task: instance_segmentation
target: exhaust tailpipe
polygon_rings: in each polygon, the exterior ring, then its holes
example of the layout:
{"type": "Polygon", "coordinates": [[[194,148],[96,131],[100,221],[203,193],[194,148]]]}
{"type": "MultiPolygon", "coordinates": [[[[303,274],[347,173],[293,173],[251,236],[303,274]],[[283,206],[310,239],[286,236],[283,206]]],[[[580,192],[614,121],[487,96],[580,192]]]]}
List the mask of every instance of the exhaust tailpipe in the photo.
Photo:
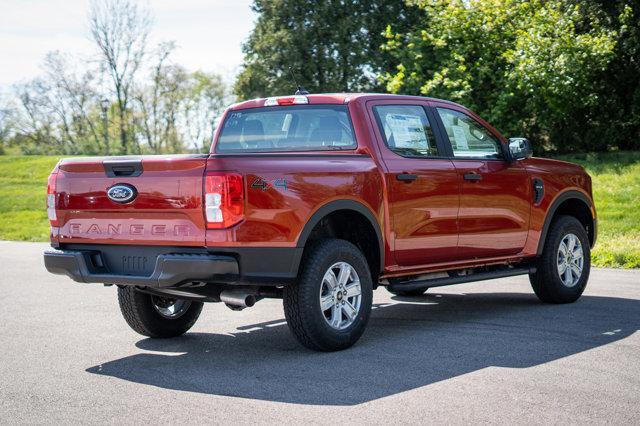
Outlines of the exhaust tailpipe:
{"type": "Polygon", "coordinates": [[[256,295],[240,289],[235,290],[225,290],[220,293],[220,300],[228,306],[233,309],[234,308],[244,309],[245,308],[254,306],[257,300],[256,295]]]}

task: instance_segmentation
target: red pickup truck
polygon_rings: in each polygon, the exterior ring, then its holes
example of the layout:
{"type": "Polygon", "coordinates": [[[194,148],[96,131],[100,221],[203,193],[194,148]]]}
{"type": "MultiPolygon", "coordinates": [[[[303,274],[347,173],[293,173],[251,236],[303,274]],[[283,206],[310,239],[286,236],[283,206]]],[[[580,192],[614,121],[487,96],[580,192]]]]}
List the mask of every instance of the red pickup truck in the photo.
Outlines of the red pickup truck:
{"type": "Polygon", "coordinates": [[[196,322],[204,302],[221,302],[236,310],[252,306],[262,298],[283,298],[285,316],[292,333],[306,347],[324,352],[351,347],[362,334],[370,316],[373,289],[382,286],[400,297],[419,296],[431,287],[528,274],[534,291],[542,302],[565,303],[577,300],[586,286],[590,268],[590,249],[596,241],[596,218],[590,178],[582,167],[569,163],[532,157],[529,142],[522,138],[506,139],[488,123],[464,107],[448,101],[419,97],[372,94],[299,95],[244,101],[226,109],[209,154],[66,159],[59,162],[49,178],[47,201],[53,250],[44,252],[45,267],[54,274],[66,274],[78,282],[116,284],[123,317],[134,330],[150,338],[182,335],[196,322]]]}

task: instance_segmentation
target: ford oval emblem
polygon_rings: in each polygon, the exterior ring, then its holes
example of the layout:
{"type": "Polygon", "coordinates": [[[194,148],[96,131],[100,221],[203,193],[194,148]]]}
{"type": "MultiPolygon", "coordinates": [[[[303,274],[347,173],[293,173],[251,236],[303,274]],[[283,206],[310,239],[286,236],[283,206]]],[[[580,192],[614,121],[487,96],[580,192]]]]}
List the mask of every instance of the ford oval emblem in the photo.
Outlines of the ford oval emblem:
{"type": "Polygon", "coordinates": [[[107,195],[109,199],[115,202],[120,203],[127,203],[132,201],[137,195],[137,191],[133,186],[126,184],[117,184],[107,189],[107,195]]]}

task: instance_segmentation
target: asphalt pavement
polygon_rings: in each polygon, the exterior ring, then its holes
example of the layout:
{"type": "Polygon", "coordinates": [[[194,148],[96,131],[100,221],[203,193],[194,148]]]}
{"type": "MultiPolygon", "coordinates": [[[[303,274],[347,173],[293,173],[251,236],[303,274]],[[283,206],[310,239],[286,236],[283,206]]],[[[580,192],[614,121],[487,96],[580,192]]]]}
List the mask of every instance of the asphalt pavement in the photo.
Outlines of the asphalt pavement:
{"type": "Polygon", "coordinates": [[[533,295],[526,276],[432,289],[424,297],[398,298],[381,289],[375,291],[373,316],[363,337],[352,349],[336,353],[313,353],[298,345],[287,329],[280,300],[265,300],[242,312],[233,312],[221,304],[207,304],[194,328],[185,336],[167,340],[150,340],[133,332],[121,317],[114,287],[76,283],[65,277],[47,274],[41,255],[47,244],[0,242],[0,424],[121,423],[131,424],[222,423],[393,424],[460,423],[576,424],[593,423],[640,424],[640,271],[594,269],[587,289],[580,301],[570,305],[543,305],[533,295]]]}

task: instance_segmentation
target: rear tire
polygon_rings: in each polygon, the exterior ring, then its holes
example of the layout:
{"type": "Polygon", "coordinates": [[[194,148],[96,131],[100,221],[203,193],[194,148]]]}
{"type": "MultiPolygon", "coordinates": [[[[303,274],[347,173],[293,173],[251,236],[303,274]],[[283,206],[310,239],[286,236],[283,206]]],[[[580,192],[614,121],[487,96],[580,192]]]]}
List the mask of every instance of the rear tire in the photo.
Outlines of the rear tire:
{"type": "Polygon", "coordinates": [[[363,334],[370,315],[373,295],[370,272],[365,258],[357,247],[347,241],[335,239],[328,239],[315,242],[307,248],[297,282],[284,288],[283,305],[288,326],[298,341],[307,348],[318,351],[334,351],[346,349],[354,344],[363,334]]]}
{"type": "Polygon", "coordinates": [[[392,290],[388,287],[386,287],[387,291],[395,295],[403,297],[417,297],[422,295],[429,289],[402,290],[392,290]]]}
{"type": "Polygon", "coordinates": [[[542,302],[560,304],[574,302],[581,296],[586,287],[590,271],[590,247],[587,232],[581,223],[575,218],[571,216],[559,216],[552,224],[546,239],[542,254],[537,263],[537,268],[535,273],[529,275],[531,285],[536,295],[542,302]]]}
{"type": "Polygon", "coordinates": [[[139,291],[132,286],[118,288],[118,300],[122,314],[127,323],[133,330],[142,335],[153,338],[166,338],[180,336],[190,329],[195,323],[199,316],[203,307],[203,303],[199,302],[153,296],[139,291]]]}

